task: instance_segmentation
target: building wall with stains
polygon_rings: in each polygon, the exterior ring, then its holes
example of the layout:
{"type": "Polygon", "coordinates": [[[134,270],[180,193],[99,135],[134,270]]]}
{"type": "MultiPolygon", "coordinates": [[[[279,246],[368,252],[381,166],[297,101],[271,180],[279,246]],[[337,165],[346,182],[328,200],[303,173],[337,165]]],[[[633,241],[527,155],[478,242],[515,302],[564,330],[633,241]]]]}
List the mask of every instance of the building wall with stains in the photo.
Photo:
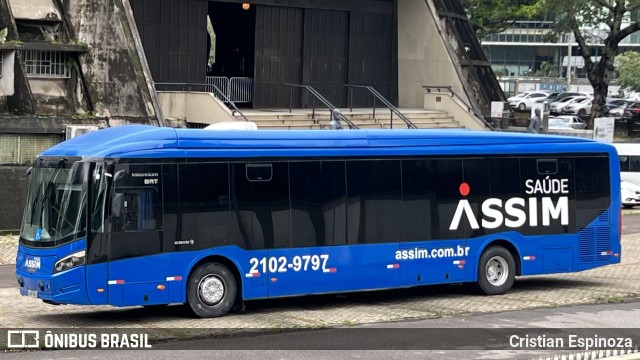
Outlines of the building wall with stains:
{"type": "Polygon", "coordinates": [[[127,21],[127,16],[122,0],[109,0],[105,1],[66,1],[64,5],[73,39],[87,45],[88,51],[79,56],[80,66],[87,85],[89,94],[96,109],[101,108],[108,112],[110,116],[118,118],[134,118],[147,119],[155,116],[142,70],[140,59],[135,49],[132,30],[127,21]]]}

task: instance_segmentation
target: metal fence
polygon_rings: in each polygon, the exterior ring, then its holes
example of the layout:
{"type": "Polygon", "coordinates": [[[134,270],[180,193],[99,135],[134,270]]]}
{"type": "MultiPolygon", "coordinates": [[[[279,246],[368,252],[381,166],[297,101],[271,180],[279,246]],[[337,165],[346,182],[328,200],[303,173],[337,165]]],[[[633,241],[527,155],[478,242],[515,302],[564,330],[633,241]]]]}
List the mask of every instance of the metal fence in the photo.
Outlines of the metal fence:
{"type": "Polygon", "coordinates": [[[246,77],[234,77],[230,79],[230,94],[229,96],[231,100],[237,103],[247,103],[252,102],[253,94],[253,79],[246,77]]]}
{"type": "Polygon", "coordinates": [[[215,90],[216,88],[220,91],[227,96],[229,95],[229,79],[226,77],[212,76],[208,76],[206,79],[207,86],[205,91],[215,94],[213,95],[225,103],[227,100],[220,96],[220,94],[215,90]]]}
{"type": "Polygon", "coordinates": [[[233,77],[231,78],[215,76],[207,77],[207,91],[212,93],[222,101],[226,103],[226,99],[220,97],[214,89],[214,86],[226,95],[229,99],[235,103],[251,103],[253,100],[253,79],[248,77],[233,77]]]}

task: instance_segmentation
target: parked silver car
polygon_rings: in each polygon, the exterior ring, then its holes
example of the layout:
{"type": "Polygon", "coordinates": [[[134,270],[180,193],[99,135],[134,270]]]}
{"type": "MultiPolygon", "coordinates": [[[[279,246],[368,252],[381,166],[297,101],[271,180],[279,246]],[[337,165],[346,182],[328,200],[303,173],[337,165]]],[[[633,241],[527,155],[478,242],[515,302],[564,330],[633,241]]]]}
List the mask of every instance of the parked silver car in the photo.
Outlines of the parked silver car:
{"type": "Polygon", "coordinates": [[[578,95],[574,96],[571,96],[565,97],[557,101],[552,102],[550,105],[550,112],[552,115],[556,115],[561,113],[562,108],[568,104],[571,101],[577,98],[582,98],[582,96],[576,96],[578,95]]]}
{"type": "Polygon", "coordinates": [[[625,110],[632,102],[628,101],[625,101],[625,102],[618,106],[619,107],[612,108],[608,111],[607,115],[613,117],[616,119],[620,119],[623,117],[625,110]]]}
{"type": "Polygon", "coordinates": [[[581,116],[584,116],[590,113],[591,108],[593,99],[591,98],[585,97],[583,98],[577,98],[569,102],[562,108],[561,113],[564,114],[577,114],[581,116]]]}

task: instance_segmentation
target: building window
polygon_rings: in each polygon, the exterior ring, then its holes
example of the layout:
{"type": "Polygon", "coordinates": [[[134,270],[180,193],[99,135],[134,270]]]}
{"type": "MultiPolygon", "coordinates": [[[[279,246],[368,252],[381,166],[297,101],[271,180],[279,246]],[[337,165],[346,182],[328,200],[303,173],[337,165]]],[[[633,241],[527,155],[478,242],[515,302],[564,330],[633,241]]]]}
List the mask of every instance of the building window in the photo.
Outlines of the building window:
{"type": "Polygon", "coordinates": [[[27,50],[23,52],[26,76],[30,78],[70,78],[70,69],[67,63],[69,59],[69,54],[65,52],[55,51],[47,51],[27,50]]]}

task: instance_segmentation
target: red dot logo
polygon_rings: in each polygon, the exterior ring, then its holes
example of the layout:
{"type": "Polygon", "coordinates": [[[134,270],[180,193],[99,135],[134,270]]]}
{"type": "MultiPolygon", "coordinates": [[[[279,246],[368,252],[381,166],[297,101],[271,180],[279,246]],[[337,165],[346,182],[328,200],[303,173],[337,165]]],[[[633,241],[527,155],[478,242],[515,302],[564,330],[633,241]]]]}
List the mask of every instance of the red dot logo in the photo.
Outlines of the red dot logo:
{"type": "Polygon", "coordinates": [[[460,185],[459,190],[461,195],[463,196],[467,196],[470,192],[470,187],[468,183],[464,182],[460,185]]]}

